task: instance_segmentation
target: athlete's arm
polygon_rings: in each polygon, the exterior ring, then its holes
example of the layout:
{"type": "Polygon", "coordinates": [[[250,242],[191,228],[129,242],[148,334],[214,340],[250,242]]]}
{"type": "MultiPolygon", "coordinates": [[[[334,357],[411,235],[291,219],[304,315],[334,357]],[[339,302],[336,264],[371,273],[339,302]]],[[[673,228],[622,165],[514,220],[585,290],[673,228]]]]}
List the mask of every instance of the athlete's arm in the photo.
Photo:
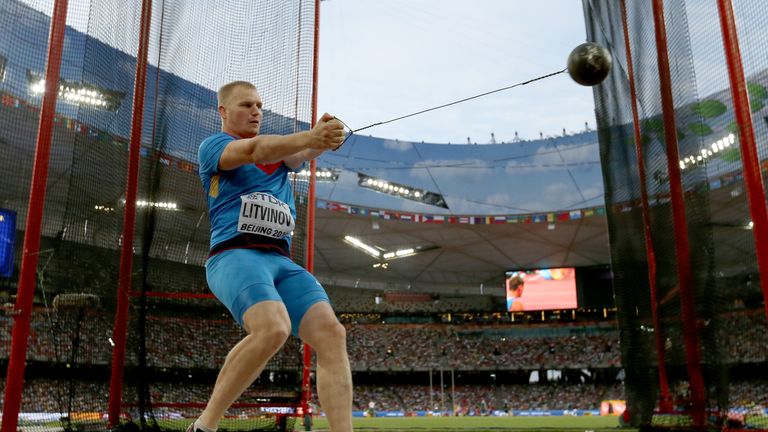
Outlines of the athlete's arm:
{"type": "Polygon", "coordinates": [[[297,164],[291,157],[307,151],[307,155],[319,154],[326,150],[338,147],[344,139],[343,126],[330,115],[326,113],[311,130],[287,135],[260,135],[250,138],[235,140],[227,144],[219,160],[218,168],[223,171],[231,170],[243,165],[251,163],[269,164],[284,161],[289,168],[298,167],[304,160],[300,160],[297,164]]]}
{"type": "Polygon", "coordinates": [[[307,149],[289,156],[283,159],[283,161],[288,168],[294,170],[301,166],[303,162],[311,160],[317,157],[322,154],[325,150],[307,149]]]}
{"type": "Polygon", "coordinates": [[[331,149],[332,150],[338,148],[342,143],[344,138],[343,125],[332,116],[326,113],[321,118],[315,128],[322,122],[326,122],[325,123],[333,126],[335,132],[341,131],[340,140],[331,147],[315,148],[308,148],[299,152],[290,155],[282,159],[284,163],[290,169],[294,170],[300,167],[302,163],[313,159],[317,157],[327,150],[331,149]]]}

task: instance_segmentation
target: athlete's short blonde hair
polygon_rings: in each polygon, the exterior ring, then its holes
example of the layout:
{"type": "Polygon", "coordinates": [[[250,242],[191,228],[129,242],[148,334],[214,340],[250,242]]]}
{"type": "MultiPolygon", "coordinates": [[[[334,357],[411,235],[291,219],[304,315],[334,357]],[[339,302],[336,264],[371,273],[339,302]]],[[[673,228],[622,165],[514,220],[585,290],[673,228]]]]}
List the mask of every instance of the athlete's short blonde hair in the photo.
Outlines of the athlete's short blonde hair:
{"type": "Polygon", "coordinates": [[[518,275],[516,275],[508,279],[508,285],[510,290],[515,290],[520,286],[524,285],[524,281],[523,278],[518,275]]]}
{"type": "Polygon", "coordinates": [[[218,102],[218,106],[224,106],[229,100],[234,90],[241,87],[256,90],[256,86],[251,83],[246,81],[233,81],[222,86],[218,91],[217,96],[218,102]]]}

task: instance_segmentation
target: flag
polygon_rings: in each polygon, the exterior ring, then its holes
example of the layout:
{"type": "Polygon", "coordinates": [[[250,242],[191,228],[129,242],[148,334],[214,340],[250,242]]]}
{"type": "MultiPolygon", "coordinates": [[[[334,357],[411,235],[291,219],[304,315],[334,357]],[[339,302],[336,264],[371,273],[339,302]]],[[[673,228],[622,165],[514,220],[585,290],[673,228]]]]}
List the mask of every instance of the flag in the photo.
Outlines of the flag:
{"type": "Polygon", "coordinates": [[[442,215],[421,215],[421,221],[425,223],[434,223],[441,224],[445,223],[445,217],[442,215]]]}
{"type": "Polygon", "coordinates": [[[557,221],[568,221],[569,219],[569,212],[562,212],[557,214],[557,221]]]}
{"type": "Polygon", "coordinates": [[[569,213],[570,220],[576,220],[581,219],[581,210],[574,210],[569,213]]]}

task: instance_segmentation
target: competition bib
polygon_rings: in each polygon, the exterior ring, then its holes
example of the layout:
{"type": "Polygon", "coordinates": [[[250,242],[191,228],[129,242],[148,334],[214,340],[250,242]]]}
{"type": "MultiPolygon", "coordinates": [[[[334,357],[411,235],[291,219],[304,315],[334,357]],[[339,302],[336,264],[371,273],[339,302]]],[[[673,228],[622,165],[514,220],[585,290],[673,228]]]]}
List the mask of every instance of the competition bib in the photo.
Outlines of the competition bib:
{"type": "Polygon", "coordinates": [[[291,234],[295,226],[295,222],[291,213],[289,205],[267,193],[257,192],[241,196],[241,207],[238,222],[237,232],[257,234],[279,239],[291,234]]]}

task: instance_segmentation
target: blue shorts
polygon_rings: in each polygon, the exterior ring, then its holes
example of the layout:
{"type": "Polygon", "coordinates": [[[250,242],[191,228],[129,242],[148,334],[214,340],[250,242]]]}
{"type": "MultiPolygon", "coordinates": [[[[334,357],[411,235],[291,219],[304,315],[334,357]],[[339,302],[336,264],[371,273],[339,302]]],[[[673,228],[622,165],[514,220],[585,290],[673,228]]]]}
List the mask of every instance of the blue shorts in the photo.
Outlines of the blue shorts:
{"type": "Polygon", "coordinates": [[[290,318],[292,335],[297,336],[302,318],[312,305],[320,301],[330,302],[326,292],[313,275],[287,257],[278,253],[253,249],[231,249],[219,253],[209,258],[206,263],[206,273],[208,285],[213,293],[229,310],[236,321],[242,326],[244,313],[250,306],[263,301],[272,300],[284,302],[290,318]]]}

